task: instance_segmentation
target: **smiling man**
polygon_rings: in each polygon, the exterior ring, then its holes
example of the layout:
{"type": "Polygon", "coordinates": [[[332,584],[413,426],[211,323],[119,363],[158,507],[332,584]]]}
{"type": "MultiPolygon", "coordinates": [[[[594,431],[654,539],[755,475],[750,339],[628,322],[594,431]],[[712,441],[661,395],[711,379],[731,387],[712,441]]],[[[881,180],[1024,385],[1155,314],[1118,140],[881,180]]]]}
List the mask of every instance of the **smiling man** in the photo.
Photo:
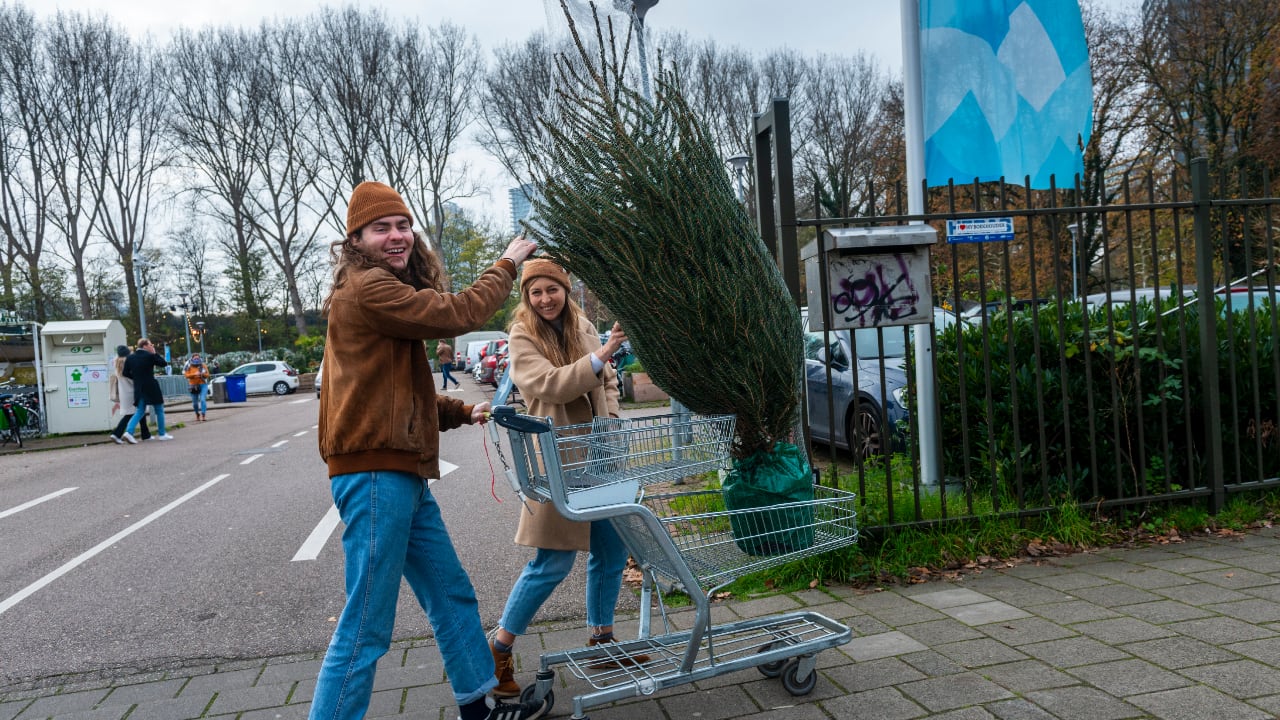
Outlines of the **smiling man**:
{"type": "Polygon", "coordinates": [[[335,262],[333,288],[323,307],[329,318],[323,365],[326,371],[320,394],[319,450],[328,467],[333,498],[344,524],[346,603],[323,661],[310,712],[310,720],[357,720],[364,717],[371,697],[376,663],[390,645],[401,578],[406,579],[431,622],[462,720],[529,720],[546,714],[547,700],[489,707],[485,694],[496,685],[495,668],[481,624],[474,588],[460,563],[427,479],[439,477],[439,432],[483,420],[489,404],[467,405],[457,399],[437,396],[423,341],[459,335],[479,329],[503,304],[511,291],[518,267],[537,247],[520,236],[511,242],[500,259],[462,293],[444,293],[444,266],[414,230],[411,212],[397,192],[383,183],[365,182],[356,187],[349,201],[346,237],[331,248],[335,262]]]}

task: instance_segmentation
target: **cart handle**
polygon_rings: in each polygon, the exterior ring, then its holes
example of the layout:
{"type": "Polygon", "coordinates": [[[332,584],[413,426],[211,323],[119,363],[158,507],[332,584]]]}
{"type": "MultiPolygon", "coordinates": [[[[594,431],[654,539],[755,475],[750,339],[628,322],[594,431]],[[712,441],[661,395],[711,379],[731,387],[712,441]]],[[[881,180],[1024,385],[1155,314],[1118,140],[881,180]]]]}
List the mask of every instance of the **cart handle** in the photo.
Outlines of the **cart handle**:
{"type": "Polygon", "coordinates": [[[503,427],[525,433],[543,433],[551,431],[552,427],[548,422],[526,415],[517,414],[513,407],[505,405],[498,405],[491,408],[491,419],[503,427]]]}

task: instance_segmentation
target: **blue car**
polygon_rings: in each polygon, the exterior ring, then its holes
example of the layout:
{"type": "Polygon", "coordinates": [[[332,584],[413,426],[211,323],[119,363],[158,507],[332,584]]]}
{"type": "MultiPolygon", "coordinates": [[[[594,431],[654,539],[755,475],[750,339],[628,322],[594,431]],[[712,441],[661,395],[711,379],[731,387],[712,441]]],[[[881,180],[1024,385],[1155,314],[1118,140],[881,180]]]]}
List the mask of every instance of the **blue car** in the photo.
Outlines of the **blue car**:
{"type": "MultiPolygon", "coordinates": [[[[852,345],[850,330],[838,330],[825,333],[809,329],[807,308],[801,310],[805,329],[804,368],[810,434],[814,441],[849,450],[857,461],[883,453],[905,450],[908,438],[907,375],[905,369],[907,345],[911,340],[910,327],[897,326],[880,329],[863,328],[852,334],[857,346],[852,345]]],[[[939,330],[957,321],[954,312],[936,308],[933,321],[939,330]]]]}

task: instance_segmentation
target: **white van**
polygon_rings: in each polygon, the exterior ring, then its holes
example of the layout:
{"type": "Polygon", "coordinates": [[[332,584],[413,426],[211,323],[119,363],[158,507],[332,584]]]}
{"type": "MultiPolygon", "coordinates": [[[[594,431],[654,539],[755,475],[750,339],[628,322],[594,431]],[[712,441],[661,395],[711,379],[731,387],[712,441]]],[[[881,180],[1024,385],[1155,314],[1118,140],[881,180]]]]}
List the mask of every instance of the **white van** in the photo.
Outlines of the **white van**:
{"type": "Polygon", "coordinates": [[[471,372],[478,361],[482,350],[486,348],[489,341],[508,338],[508,333],[501,331],[478,331],[459,336],[453,346],[456,354],[454,372],[471,372]]]}

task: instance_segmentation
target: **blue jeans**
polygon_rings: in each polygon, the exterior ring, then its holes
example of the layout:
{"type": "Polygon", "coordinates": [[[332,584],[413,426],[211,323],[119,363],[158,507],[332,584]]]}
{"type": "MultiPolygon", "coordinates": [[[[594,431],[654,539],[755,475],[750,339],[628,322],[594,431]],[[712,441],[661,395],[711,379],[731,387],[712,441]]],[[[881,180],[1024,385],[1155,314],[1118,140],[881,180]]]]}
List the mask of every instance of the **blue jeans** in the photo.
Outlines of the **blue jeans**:
{"type": "Polygon", "coordinates": [[[322,664],[309,715],[310,720],[355,720],[363,718],[371,698],[376,662],[386,653],[391,642],[401,578],[406,579],[431,623],[457,703],[462,705],[482,697],[497,684],[495,669],[482,626],[473,587],[459,560],[427,481],[408,472],[380,471],[332,476],[332,495],[346,528],[342,537],[345,559],[346,602],[322,664]]]}
{"type": "Polygon", "coordinates": [[[451,380],[456,386],[460,386],[460,382],[452,376],[451,371],[453,368],[453,363],[441,363],[442,380],[442,384],[445,389],[448,389],[448,384],[451,380]]]}
{"type": "MultiPolygon", "coordinates": [[[[136,410],[125,431],[128,434],[132,434],[136,429],[146,412],[147,404],[143,402],[139,402],[136,410]]],[[[165,420],[164,403],[150,405],[155,410],[157,426],[157,431],[159,435],[163,435],[167,434],[165,420]]]]}
{"type": "MultiPolygon", "coordinates": [[[[609,626],[613,624],[615,610],[628,555],[626,547],[608,520],[591,521],[586,590],[587,622],[592,627],[609,626]]],[[[578,551],[570,550],[552,550],[539,548],[533,560],[526,565],[511,591],[499,625],[516,636],[525,634],[534,615],[572,568],[578,551]]]]}
{"type": "Polygon", "coordinates": [[[207,414],[207,405],[206,401],[208,389],[207,384],[201,384],[194,387],[198,387],[198,393],[192,395],[193,411],[200,415],[207,414]]]}

